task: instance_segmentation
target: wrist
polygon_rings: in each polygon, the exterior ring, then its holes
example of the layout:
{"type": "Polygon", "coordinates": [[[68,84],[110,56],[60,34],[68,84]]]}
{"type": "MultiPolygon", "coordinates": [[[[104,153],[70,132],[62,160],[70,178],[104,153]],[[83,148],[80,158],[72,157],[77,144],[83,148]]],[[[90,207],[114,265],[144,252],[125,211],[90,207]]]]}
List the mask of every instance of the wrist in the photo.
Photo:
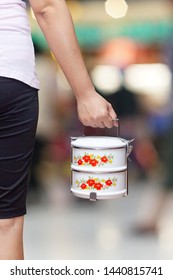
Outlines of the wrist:
{"type": "Polygon", "coordinates": [[[76,99],[86,98],[91,96],[95,91],[95,89],[93,85],[91,84],[93,83],[85,85],[82,84],[81,86],[79,85],[74,89],[73,90],[74,96],[75,94],[76,99]]]}

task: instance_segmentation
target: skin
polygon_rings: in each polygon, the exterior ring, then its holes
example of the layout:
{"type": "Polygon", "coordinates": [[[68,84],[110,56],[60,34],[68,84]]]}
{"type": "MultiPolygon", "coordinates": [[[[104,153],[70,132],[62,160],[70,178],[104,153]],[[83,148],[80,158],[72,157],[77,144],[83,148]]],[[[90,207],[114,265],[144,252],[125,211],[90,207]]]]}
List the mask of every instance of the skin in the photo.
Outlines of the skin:
{"type": "MultiPolygon", "coordinates": [[[[111,128],[118,125],[116,121],[117,117],[110,103],[109,103],[95,91],[95,90],[88,73],[77,41],[71,16],[65,0],[31,0],[29,1],[39,25],[46,38],[50,48],[63,71],[71,87],[76,98],[78,115],[79,119],[83,125],[87,126],[105,128],[103,127],[111,128]]],[[[20,260],[24,259],[23,246],[23,224],[24,216],[15,218],[7,219],[0,219],[0,259],[7,260],[13,259],[20,260]]]]}
{"type": "Polygon", "coordinates": [[[35,14],[35,16],[38,22],[57,61],[61,67],[72,89],[77,101],[77,107],[79,119],[83,125],[87,126],[104,128],[105,127],[110,128],[117,125],[116,121],[117,117],[110,103],[109,103],[96,92],[91,81],[83,60],[76,37],[73,24],[72,19],[66,4],[66,1],[62,0],[29,0],[30,4],[35,14]]]}
{"type": "Polygon", "coordinates": [[[0,260],[23,260],[24,258],[23,245],[23,226],[24,218],[22,215],[21,217],[17,217],[9,219],[0,219],[0,260]]]}

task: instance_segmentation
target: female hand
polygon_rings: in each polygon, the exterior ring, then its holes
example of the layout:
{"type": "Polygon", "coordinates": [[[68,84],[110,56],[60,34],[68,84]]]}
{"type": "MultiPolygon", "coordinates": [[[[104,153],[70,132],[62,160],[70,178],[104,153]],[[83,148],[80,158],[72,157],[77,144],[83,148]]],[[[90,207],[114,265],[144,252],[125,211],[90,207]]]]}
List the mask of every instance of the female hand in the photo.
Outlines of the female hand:
{"type": "Polygon", "coordinates": [[[77,97],[77,107],[79,120],[81,121],[84,126],[98,127],[101,128],[111,128],[114,126],[118,126],[117,121],[117,116],[113,109],[111,104],[108,102],[94,90],[88,94],[82,94],[81,96],[77,97]]]}

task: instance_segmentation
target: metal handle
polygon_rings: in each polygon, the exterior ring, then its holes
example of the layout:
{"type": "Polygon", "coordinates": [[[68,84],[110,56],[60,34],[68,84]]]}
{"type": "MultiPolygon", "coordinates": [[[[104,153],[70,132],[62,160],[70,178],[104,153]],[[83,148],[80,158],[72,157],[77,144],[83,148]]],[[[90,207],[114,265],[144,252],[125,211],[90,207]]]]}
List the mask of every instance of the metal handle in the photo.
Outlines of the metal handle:
{"type": "Polygon", "coordinates": [[[116,129],[117,127],[117,137],[120,137],[120,122],[118,118],[117,120],[116,120],[118,125],[117,125],[116,129]]]}
{"type": "MultiPolygon", "coordinates": [[[[111,134],[112,129],[114,129],[115,128],[114,126],[111,130],[110,128],[95,128],[87,126],[83,126],[83,136],[115,136],[111,134]]],[[[117,120],[118,126],[116,127],[116,136],[119,137],[120,133],[120,123],[118,118],[117,120]]]]}

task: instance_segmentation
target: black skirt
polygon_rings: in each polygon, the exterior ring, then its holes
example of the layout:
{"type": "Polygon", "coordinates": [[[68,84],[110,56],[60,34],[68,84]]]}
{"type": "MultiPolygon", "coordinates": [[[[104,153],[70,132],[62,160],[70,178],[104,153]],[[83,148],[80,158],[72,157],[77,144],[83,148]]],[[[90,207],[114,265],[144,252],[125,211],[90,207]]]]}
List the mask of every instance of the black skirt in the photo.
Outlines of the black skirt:
{"type": "Polygon", "coordinates": [[[22,82],[10,78],[0,77],[0,219],[10,218],[25,215],[26,213],[26,204],[27,186],[29,173],[29,169],[31,164],[33,150],[37,124],[38,118],[38,90],[29,86],[22,82]]]}

